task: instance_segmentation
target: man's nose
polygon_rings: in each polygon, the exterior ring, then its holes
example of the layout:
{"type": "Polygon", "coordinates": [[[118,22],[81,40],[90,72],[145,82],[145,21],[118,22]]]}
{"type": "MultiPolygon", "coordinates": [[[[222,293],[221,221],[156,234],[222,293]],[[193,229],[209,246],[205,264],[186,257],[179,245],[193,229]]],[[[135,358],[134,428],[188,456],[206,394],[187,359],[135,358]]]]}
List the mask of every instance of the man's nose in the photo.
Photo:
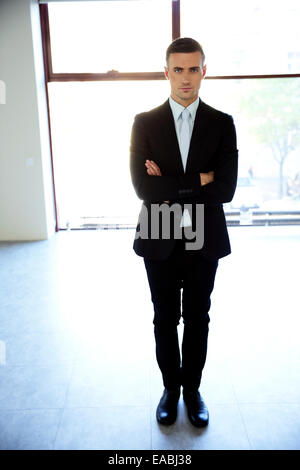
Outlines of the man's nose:
{"type": "Polygon", "coordinates": [[[189,78],[188,74],[186,74],[182,76],[182,80],[183,84],[188,84],[189,82],[189,78]]]}

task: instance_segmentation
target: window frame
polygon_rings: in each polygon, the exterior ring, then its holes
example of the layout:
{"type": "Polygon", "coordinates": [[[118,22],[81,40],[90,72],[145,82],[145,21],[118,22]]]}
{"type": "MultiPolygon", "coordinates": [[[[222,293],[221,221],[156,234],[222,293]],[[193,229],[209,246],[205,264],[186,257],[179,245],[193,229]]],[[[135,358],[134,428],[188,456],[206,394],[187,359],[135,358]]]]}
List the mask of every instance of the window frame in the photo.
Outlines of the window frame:
{"type": "MultiPolygon", "coordinates": [[[[103,73],[90,73],[86,72],[82,73],[54,73],[53,70],[52,63],[51,44],[49,18],[48,4],[39,4],[40,12],[43,49],[44,65],[46,82],[88,81],[101,81],[148,80],[165,80],[164,72],[160,71],[156,72],[119,72],[114,70],[103,73]]],[[[168,0],[172,2],[172,16],[171,20],[172,24],[172,38],[170,38],[170,42],[180,36],[180,0],[168,0]]]]}
{"type": "MultiPolygon", "coordinates": [[[[164,72],[160,71],[156,72],[120,72],[112,70],[105,73],[54,73],[52,65],[51,44],[48,7],[47,3],[39,5],[40,11],[42,38],[46,82],[88,81],[101,81],[144,80],[165,80],[164,72]]],[[[300,77],[300,73],[286,73],[284,74],[262,74],[222,75],[206,76],[206,80],[227,79],[258,79],[300,77]]],[[[170,41],[180,37],[180,0],[168,0],[172,2],[172,37],[170,41]]]]}

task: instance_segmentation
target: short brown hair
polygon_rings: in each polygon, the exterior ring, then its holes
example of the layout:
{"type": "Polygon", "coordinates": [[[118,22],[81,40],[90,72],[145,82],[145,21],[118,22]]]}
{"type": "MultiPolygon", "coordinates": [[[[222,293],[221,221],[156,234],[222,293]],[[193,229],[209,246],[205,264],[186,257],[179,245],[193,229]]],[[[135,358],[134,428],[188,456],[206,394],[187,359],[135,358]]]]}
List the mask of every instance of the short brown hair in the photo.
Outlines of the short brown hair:
{"type": "Polygon", "coordinates": [[[178,38],[176,39],[171,43],[167,49],[166,54],[166,62],[168,65],[168,61],[170,54],[175,53],[188,53],[195,52],[199,51],[201,53],[202,57],[202,65],[204,65],[205,59],[205,55],[202,47],[199,42],[191,38],[184,37],[182,38],[178,38]]]}

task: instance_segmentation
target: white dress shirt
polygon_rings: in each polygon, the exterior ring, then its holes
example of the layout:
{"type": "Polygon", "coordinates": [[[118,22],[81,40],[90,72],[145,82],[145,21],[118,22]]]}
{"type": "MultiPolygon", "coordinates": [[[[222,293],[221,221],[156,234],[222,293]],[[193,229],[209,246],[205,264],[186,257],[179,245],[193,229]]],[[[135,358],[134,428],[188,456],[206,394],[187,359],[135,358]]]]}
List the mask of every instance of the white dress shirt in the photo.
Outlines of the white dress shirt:
{"type": "Polygon", "coordinates": [[[191,139],[196,114],[199,103],[199,97],[192,103],[186,108],[180,104],[175,101],[172,97],[169,97],[169,101],[170,105],[173,115],[176,131],[178,142],[179,143],[180,142],[179,138],[182,124],[182,119],[181,114],[184,109],[188,109],[190,113],[189,123],[190,133],[190,137],[191,139]]]}
{"type": "MultiPolygon", "coordinates": [[[[171,97],[169,97],[169,101],[170,105],[173,115],[176,131],[179,147],[180,149],[180,134],[182,123],[182,111],[185,109],[189,110],[190,116],[188,122],[189,122],[190,140],[192,135],[194,124],[196,114],[199,103],[199,97],[192,103],[186,108],[178,103],[171,97]]],[[[180,227],[191,227],[191,222],[190,215],[187,209],[185,209],[182,217],[180,227]]],[[[181,154],[183,166],[185,169],[185,164],[183,160],[183,156],[181,154]]]]}

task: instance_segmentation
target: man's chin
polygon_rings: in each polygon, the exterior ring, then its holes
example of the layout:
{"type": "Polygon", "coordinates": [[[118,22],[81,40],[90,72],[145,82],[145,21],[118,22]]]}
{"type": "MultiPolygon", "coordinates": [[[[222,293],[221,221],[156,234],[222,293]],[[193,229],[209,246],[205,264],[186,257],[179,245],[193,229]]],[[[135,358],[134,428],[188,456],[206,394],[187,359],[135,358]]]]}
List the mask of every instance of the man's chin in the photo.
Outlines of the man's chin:
{"type": "Polygon", "coordinates": [[[198,96],[193,93],[188,93],[181,95],[179,98],[183,101],[192,101],[196,99],[197,97],[198,96]]]}

